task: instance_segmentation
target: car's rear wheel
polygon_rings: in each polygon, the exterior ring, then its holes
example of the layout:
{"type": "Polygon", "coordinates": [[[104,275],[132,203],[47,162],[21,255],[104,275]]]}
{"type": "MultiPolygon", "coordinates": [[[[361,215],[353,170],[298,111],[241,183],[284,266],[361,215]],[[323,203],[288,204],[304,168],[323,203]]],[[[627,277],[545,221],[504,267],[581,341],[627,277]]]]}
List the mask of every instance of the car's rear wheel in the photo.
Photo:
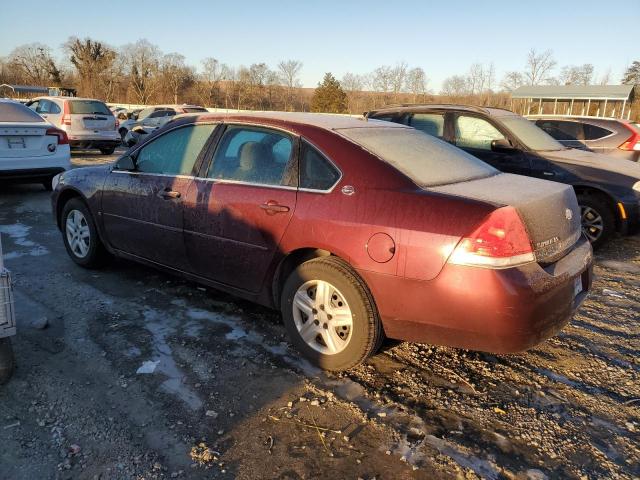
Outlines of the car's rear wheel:
{"type": "Polygon", "coordinates": [[[63,238],[66,249],[69,255],[75,263],[86,268],[94,268],[102,265],[107,256],[107,252],[98,235],[93,218],[86,204],[77,198],[73,198],[66,203],[63,209],[61,221],[63,238]]]}
{"type": "Polygon", "coordinates": [[[281,309],[286,328],[293,344],[306,358],[322,368],[329,370],[346,370],[361,363],[378,349],[383,337],[382,326],[372,297],[365,283],[346,263],[335,257],[323,257],[308,261],[298,266],[289,277],[284,285],[281,301],[281,309]]]}
{"type": "Polygon", "coordinates": [[[110,155],[114,153],[116,147],[108,147],[104,148],[101,148],[100,150],[102,154],[106,155],[110,155]]]}
{"type": "Polygon", "coordinates": [[[594,249],[601,247],[612,236],[615,231],[615,220],[613,211],[605,200],[599,196],[585,194],[577,196],[581,212],[581,217],[582,229],[585,234],[591,243],[594,249]]]}

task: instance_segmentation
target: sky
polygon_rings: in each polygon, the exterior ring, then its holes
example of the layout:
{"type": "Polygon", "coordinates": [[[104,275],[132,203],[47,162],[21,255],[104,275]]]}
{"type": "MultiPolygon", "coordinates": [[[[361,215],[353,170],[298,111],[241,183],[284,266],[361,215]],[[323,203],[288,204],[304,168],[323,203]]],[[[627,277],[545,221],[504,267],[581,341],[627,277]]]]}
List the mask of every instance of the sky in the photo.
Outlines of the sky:
{"type": "Polygon", "coordinates": [[[0,56],[5,56],[20,44],[40,42],[50,46],[58,56],[64,55],[61,46],[70,36],[90,37],[118,47],[145,37],[164,51],[184,54],[188,63],[198,67],[204,57],[213,57],[232,66],[263,62],[275,69],[280,60],[295,59],[304,62],[300,79],[305,87],[315,87],[327,71],[340,78],[347,72],[365,74],[380,66],[405,62],[411,67],[422,67],[430,79],[429,88],[437,92],[446,76],[466,73],[472,63],[494,63],[498,81],[506,71],[523,70],[528,50],[552,50],[559,66],[592,63],[598,77],[611,70],[611,83],[618,83],[623,72],[633,60],[640,60],[637,36],[640,23],[640,0],[579,1],[569,0],[508,1],[500,0],[449,1],[309,0],[173,1],[153,0],[95,2],[88,0],[65,0],[61,2],[26,0],[4,3],[0,9],[0,56]]]}

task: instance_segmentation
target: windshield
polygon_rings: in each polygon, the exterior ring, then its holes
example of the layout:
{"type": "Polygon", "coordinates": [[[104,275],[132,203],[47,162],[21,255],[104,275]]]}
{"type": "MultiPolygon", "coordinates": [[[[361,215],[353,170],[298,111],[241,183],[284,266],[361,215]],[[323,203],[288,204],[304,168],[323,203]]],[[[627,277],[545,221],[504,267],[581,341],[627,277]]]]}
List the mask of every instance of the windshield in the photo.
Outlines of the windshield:
{"type": "Polygon", "coordinates": [[[44,120],[41,116],[22,104],[10,102],[0,102],[0,122],[44,122],[44,120]]]}
{"type": "Polygon", "coordinates": [[[359,128],[337,129],[339,133],[356,143],[405,174],[421,187],[431,187],[439,185],[449,184],[489,177],[498,173],[496,169],[461,150],[443,141],[412,128],[369,127],[371,128],[359,128]]]}
{"type": "Polygon", "coordinates": [[[77,100],[69,102],[70,106],[70,114],[97,114],[112,115],[112,113],[104,103],[97,101],[90,101],[77,100]]]}
{"type": "Polygon", "coordinates": [[[520,116],[505,116],[500,118],[503,124],[512,131],[513,134],[529,149],[535,151],[548,151],[565,150],[564,146],[540,128],[530,121],[520,116]]]}

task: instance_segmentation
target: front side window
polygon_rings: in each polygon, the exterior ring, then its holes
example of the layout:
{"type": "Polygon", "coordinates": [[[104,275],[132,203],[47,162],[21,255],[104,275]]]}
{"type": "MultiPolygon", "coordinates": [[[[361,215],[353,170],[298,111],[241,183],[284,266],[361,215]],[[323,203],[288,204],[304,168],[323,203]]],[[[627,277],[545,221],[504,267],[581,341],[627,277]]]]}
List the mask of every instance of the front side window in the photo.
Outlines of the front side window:
{"type": "Polygon", "coordinates": [[[191,175],[196,161],[199,155],[216,126],[215,124],[203,124],[201,125],[191,125],[173,130],[157,138],[140,150],[136,157],[137,172],[171,175],[191,175]]]}
{"type": "Polygon", "coordinates": [[[416,113],[411,116],[410,125],[411,126],[432,136],[442,139],[444,136],[444,125],[445,123],[444,114],[440,113],[416,113]]]}
{"type": "Polygon", "coordinates": [[[456,145],[461,148],[468,148],[484,150],[491,150],[491,143],[495,140],[500,140],[505,138],[491,123],[481,118],[470,116],[458,116],[455,123],[455,135],[456,145]]]}
{"type": "Polygon", "coordinates": [[[293,173],[290,168],[292,153],[293,141],[289,136],[282,132],[256,127],[229,126],[225,132],[216,151],[208,177],[215,179],[239,181],[265,185],[291,185],[293,173]]]}
{"type": "Polygon", "coordinates": [[[326,191],[333,187],[340,177],[340,172],[316,149],[307,143],[303,142],[301,151],[299,177],[299,184],[300,188],[326,191]]]}

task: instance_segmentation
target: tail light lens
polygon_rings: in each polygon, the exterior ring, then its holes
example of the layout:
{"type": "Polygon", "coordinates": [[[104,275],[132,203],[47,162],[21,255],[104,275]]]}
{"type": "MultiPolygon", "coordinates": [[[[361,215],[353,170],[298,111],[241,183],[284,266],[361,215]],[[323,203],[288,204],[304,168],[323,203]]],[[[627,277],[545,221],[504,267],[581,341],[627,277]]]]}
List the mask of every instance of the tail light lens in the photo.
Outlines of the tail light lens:
{"type": "Polygon", "coordinates": [[[633,127],[625,123],[622,124],[631,132],[631,136],[623,143],[617,148],[628,151],[640,151],[640,132],[633,127]]]}
{"type": "Polygon", "coordinates": [[[116,117],[115,124],[115,129],[117,130],[119,128],[120,124],[119,120],[116,117]]]}
{"type": "Polygon", "coordinates": [[[521,219],[514,207],[508,206],[497,209],[493,212],[469,235],[463,238],[458,244],[449,258],[448,262],[453,264],[486,267],[491,268],[507,268],[535,261],[535,257],[529,236],[521,219]]]}
{"type": "Polygon", "coordinates": [[[62,125],[66,125],[70,126],[71,124],[71,119],[69,103],[68,101],[64,101],[63,104],[63,108],[62,125]]]}
{"type": "Polygon", "coordinates": [[[58,145],[62,145],[70,143],[69,142],[68,137],[65,131],[55,128],[50,128],[46,130],[46,135],[56,136],[58,139],[58,145]]]}

